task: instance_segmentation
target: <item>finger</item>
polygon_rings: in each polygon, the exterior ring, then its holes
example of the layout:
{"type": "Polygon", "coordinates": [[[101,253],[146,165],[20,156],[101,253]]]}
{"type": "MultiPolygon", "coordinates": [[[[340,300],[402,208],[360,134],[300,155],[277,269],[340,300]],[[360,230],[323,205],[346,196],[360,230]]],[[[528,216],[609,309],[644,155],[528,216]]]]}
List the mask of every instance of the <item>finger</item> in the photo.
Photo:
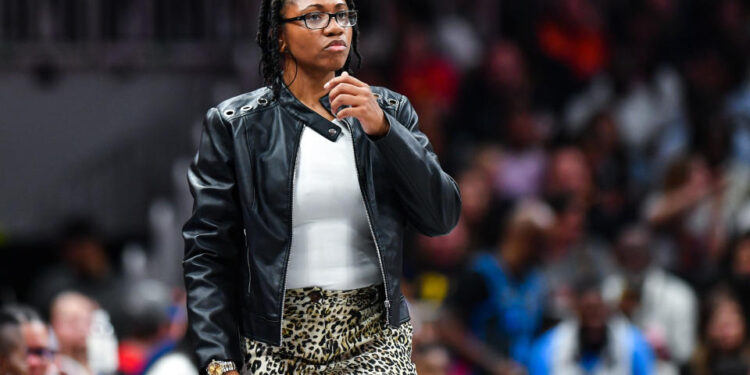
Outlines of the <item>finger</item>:
{"type": "Polygon", "coordinates": [[[354,106],[361,105],[364,101],[362,97],[348,94],[341,94],[336,97],[331,103],[331,107],[334,113],[337,114],[340,107],[345,105],[354,106]]]}
{"type": "Polygon", "coordinates": [[[341,94],[362,95],[372,92],[369,89],[361,87],[355,86],[349,83],[342,83],[335,86],[329,93],[329,99],[334,100],[337,96],[341,94]]]}
{"type": "Polygon", "coordinates": [[[354,117],[356,118],[361,115],[361,108],[357,107],[349,107],[343,109],[336,114],[337,119],[338,118],[350,117],[354,117]]]}
{"type": "Polygon", "coordinates": [[[360,95],[372,92],[369,89],[364,87],[354,85],[350,83],[344,82],[345,83],[340,83],[336,85],[330,90],[329,94],[332,96],[343,93],[348,93],[356,95],[360,95]]]}
{"type": "Polygon", "coordinates": [[[356,78],[350,75],[345,71],[342,75],[335,77],[327,82],[324,86],[325,89],[333,88],[338,84],[344,82],[349,83],[355,86],[363,87],[367,87],[368,85],[356,78]]]}
{"type": "Polygon", "coordinates": [[[324,86],[325,89],[331,89],[342,83],[348,83],[357,86],[364,87],[365,84],[352,76],[348,75],[342,75],[334,78],[327,82],[324,86]]]}

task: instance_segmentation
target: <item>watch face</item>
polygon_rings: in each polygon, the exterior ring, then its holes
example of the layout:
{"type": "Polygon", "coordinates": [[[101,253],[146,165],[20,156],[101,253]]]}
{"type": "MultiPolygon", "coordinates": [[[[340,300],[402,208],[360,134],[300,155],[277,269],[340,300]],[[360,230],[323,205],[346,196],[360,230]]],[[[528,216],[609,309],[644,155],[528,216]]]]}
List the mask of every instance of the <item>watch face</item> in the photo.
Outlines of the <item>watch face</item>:
{"type": "Polygon", "coordinates": [[[215,363],[210,363],[207,369],[207,371],[209,374],[210,375],[222,375],[220,371],[220,364],[213,362],[215,363]]]}
{"type": "Polygon", "coordinates": [[[236,370],[234,363],[229,361],[225,362],[219,361],[212,361],[207,367],[206,369],[209,375],[224,375],[226,372],[236,370]]]}

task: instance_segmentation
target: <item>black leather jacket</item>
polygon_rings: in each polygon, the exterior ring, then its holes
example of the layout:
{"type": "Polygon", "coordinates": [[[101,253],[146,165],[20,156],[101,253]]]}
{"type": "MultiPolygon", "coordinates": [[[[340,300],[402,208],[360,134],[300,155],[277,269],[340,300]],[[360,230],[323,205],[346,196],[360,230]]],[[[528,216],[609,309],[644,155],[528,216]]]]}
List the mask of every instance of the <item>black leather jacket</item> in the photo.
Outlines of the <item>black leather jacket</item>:
{"type": "MultiPolygon", "coordinates": [[[[213,359],[242,363],[241,336],[277,346],[281,344],[281,325],[287,268],[292,231],[292,184],[301,132],[305,125],[333,142],[340,134],[341,129],[304,105],[284,86],[277,99],[266,87],[224,101],[207,112],[198,151],[188,170],[188,181],[194,200],[192,216],[184,225],[185,252],[183,263],[190,333],[201,365],[205,366],[213,359]]],[[[351,126],[358,178],[376,247],[386,292],[385,305],[388,324],[394,327],[410,319],[400,287],[403,236],[407,222],[426,235],[433,236],[448,233],[457,224],[461,205],[460,193],[454,180],[443,171],[426,136],[419,131],[417,114],[405,96],[381,87],[371,87],[390,124],[389,133],[377,139],[369,138],[355,118],[344,119],[351,126]]],[[[330,105],[327,94],[319,100],[330,111],[330,105]]]]}

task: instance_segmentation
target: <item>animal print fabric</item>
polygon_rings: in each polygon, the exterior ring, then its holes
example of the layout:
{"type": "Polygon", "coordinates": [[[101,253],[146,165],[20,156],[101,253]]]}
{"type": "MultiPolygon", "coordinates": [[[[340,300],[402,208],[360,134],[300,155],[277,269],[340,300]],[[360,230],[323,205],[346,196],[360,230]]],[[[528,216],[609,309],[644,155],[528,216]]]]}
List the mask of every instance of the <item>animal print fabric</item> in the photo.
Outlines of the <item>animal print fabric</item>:
{"type": "Polygon", "coordinates": [[[342,291],[327,290],[316,287],[288,289],[285,296],[281,347],[276,347],[260,342],[244,338],[246,353],[244,375],[269,374],[324,374],[328,375],[349,374],[416,374],[416,368],[411,360],[413,327],[409,320],[396,328],[385,325],[382,284],[358,289],[342,291]]]}

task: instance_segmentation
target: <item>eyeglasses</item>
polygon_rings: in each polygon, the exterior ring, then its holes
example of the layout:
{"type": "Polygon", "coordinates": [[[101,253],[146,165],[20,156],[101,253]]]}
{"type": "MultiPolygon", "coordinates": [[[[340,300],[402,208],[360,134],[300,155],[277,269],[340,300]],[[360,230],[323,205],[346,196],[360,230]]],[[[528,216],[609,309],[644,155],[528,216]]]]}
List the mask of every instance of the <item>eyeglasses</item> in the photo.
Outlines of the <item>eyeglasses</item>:
{"type": "Polygon", "coordinates": [[[319,12],[318,11],[305,14],[297,17],[282,19],[281,22],[283,23],[300,20],[303,20],[306,27],[312,30],[327,28],[334,15],[338,24],[343,27],[351,27],[357,24],[357,10],[343,10],[335,13],[319,12]]]}

